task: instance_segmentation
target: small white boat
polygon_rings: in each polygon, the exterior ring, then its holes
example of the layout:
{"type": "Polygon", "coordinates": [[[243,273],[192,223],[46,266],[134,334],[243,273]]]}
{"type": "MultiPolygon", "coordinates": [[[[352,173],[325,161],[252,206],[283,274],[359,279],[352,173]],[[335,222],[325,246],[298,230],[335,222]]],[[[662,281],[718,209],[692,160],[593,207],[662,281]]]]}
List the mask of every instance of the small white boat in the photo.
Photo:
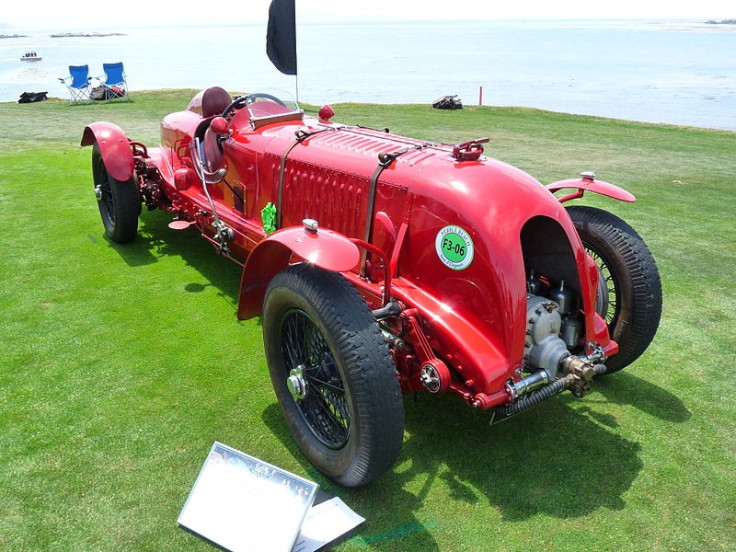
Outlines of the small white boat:
{"type": "Polygon", "coordinates": [[[27,52],[22,56],[20,57],[20,61],[40,61],[44,58],[42,56],[38,56],[36,52],[27,52]]]}

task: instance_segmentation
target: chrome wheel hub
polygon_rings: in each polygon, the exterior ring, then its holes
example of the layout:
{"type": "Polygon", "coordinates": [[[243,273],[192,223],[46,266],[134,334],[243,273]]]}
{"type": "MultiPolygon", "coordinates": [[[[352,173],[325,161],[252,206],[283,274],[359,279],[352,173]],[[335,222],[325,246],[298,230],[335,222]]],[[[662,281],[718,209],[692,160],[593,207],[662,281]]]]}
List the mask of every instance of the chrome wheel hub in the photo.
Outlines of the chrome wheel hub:
{"type": "Polygon", "coordinates": [[[307,395],[308,389],[308,385],[304,376],[305,366],[303,365],[299,365],[290,371],[290,375],[287,379],[287,387],[294,400],[297,401],[303,400],[307,395]]]}

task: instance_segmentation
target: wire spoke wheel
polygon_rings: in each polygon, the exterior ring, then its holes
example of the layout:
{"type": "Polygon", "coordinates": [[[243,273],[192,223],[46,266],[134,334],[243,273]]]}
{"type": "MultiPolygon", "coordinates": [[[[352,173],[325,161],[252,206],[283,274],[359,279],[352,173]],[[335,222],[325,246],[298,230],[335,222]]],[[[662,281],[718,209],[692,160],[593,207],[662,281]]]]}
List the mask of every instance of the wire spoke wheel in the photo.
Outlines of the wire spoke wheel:
{"type": "Polygon", "coordinates": [[[339,484],[352,487],[369,483],[391,468],[401,450],[404,423],[402,398],[394,364],[376,321],[364,300],[353,286],[341,275],[305,263],[286,268],[272,279],[265,294],[263,313],[263,331],[266,354],[272,383],[288,427],[305,456],[321,471],[339,484]]]}
{"type": "Polygon", "coordinates": [[[607,373],[612,373],[622,369],[634,362],[646,349],[656,334],[661,316],[662,296],[660,276],[653,256],[640,236],[626,222],[612,214],[593,207],[574,206],[567,208],[585,249],[598,266],[599,278],[596,311],[606,322],[611,338],[619,344],[619,352],[606,361],[607,373]]]}
{"type": "Polygon", "coordinates": [[[609,327],[615,326],[618,316],[619,294],[615,276],[600,254],[590,245],[584,243],[585,249],[597,265],[599,273],[598,295],[596,307],[596,310],[606,322],[609,327]]]}
{"type": "Polygon", "coordinates": [[[340,448],[346,443],[350,428],[350,417],[343,383],[334,359],[325,338],[306,313],[296,309],[286,313],[282,323],[282,336],[285,354],[285,377],[301,366],[305,367],[303,373],[305,388],[304,397],[295,399],[298,408],[305,421],[314,434],[322,443],[331,448],[340,448]]]}
{"type": "Polygon", "coordinates": [[[128,181],[122,182],[118,181],[110,175],[106,166],[98,144],[95,143],[92,155],[92,168],[95,194],[106,235],[112,240],[118,243],[123,243],[133,240],[137,234],[138,220],[141,210],[141,203],[134,175],[128,181]]]}
{"type": "Polygon", "coordinates": [[[99,167],[99,180],[95,187],[96,196],[99,203],[100,212],[105,226],[114,226],[115,222],[114,215],[115,212],[110,180],[105,166],[101,163],[99,167]]]}

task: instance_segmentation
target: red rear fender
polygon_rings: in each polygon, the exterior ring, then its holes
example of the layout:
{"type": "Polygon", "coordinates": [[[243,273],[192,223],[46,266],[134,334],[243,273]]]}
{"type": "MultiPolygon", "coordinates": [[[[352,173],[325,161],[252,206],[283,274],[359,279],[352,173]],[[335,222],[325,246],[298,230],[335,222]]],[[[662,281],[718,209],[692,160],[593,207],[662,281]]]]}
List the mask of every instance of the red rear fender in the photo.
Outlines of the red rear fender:
{"type": "Polygon", "coordinates": [[[595,180],[595,173],[582,173],[580,179],[570,179],[554,182],[545,187],[552,193],[562,189],[575,189],[578,191],[564,196],[559,199],[561,203],[582,197],[585,192],[589,191],[626,202],[636,202],[635,196],[627,191],[617,186],[601,180],[595,180]]]}
{"type": "Polygon", "coordinates": [[[238,319],[247,319],[261,314],[263,302],[268,284],[277,273],[288,267],[292,257],[304,260],[324,269],[336,272],[345,272],[354,268],[360,260],[359,248],[346,237],[331,230],[320,229],[315,231],[300,227],[288,227],[275,232],[260,242],[248,257],[242,276],[238,310],[238,319]]]}
{"type": "Polygon", "coordinates": [[[134,176],[134,159],[129,140],[123,131],[116,125],[106,122],[95,122],[85,127],[80,146],[88,146],[97,143],[104,163],[109,175],[119,182],[126,182],[134,176]]]}

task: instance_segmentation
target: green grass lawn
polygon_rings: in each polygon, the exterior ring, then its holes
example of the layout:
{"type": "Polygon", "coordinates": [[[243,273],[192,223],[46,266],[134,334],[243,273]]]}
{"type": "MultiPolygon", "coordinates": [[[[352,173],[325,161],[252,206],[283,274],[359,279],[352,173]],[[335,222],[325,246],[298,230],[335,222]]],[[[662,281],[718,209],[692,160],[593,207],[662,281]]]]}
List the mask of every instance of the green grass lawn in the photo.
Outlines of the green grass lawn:
{"type": "Polygon", "coordinates": [[[583,202],[611,210],[631,223],[647,241],[659,265],[664,287],[663,321],[648,353],[624,372],[596,381],[592,393],[577,401],[568,392],[498,426],[488,427],[490,414],[473,411],[451,396],[407,398],[405,443],[396,467],[374,484],[360,489],[337,488],[312,468],[292,441],[272,392],[264,358],[259,320],[240,322],[235,317],[240,271],[192,232],[171,232],[166,213],[143,211],[139,239],[122,247],[104,237],[92,189],[89,148],[78,147],[84,125],[97,120],[114,121],[136,140],[155,145],[161,116],[186,106],[193,91],[136,92],[133,103],[72,106],[56,100],[35,104],[0,103],[0,313],[0,467],[0,549],[13,551],[212,550],[213,546],[177,526],[176,519],[213,441],[219,441],[318,482],[366,518],[356,535],[336,546],[336,550],[446,551],[627,550],[736,551],[736,402],[734,364],[736,357],[736,133],[640,124],[524,109],[473,107],[445,113],[426,106],[335,105],[338,121],[377,127],[434,141],[457,142],[489,135],[486,153],[521,167],[545,183],[595,169],[600,178],[624,186],[639,198],[635,205],[587,195],[583,202]]]}

